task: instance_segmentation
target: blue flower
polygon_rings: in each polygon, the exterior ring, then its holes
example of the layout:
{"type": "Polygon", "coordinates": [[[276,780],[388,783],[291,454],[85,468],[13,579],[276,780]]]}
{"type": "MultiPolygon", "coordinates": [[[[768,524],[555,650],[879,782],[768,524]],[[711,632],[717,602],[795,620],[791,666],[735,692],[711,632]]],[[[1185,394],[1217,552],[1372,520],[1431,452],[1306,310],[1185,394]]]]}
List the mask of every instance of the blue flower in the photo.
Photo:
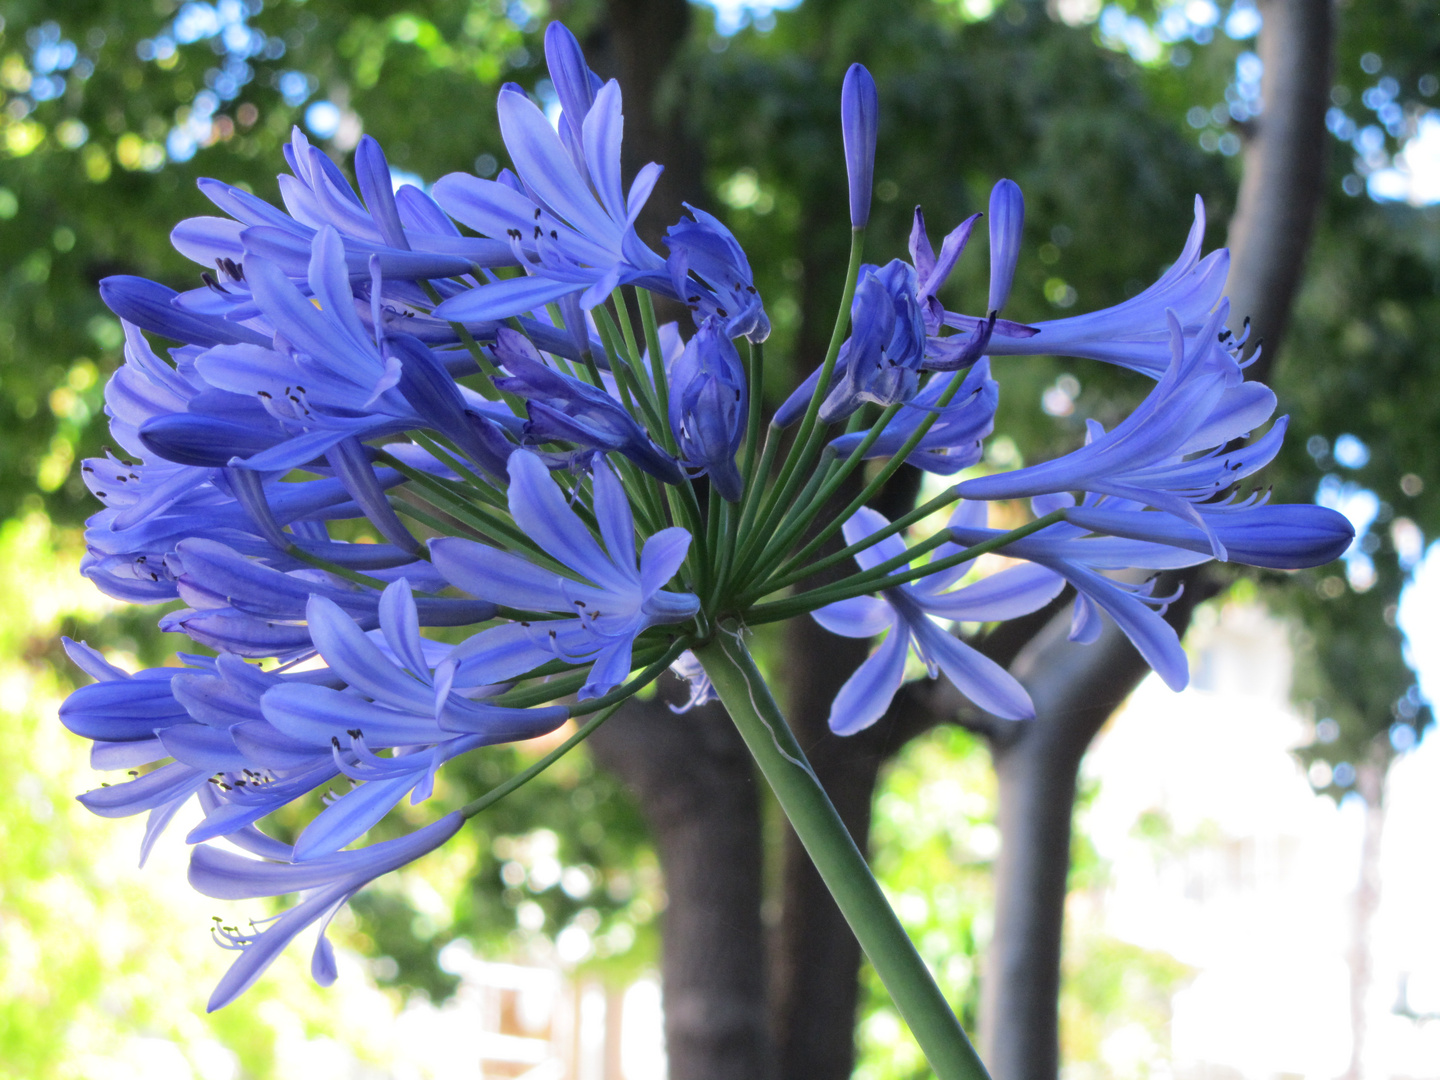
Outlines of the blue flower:
{"type": "MultiPolygon", "coordinates": [[[[179,542],[164,563],[176,591],[191,607],[167,614],[161,622],[165,629],[183,631],[199,642],[216,649],[252,657],[307,655],[312,649],[310,636],[304,625],[308,604],[314,595],[335,602],[367,630],[380,625],[381,594],[372,589],[356,586],[311,568],[283,571],[244,556],[219,542],[194,536],[179,542]]],[[[494,605],[479,601],[427,596],[415,602],[424,626],[467,625],[494,617],[494,605]]],[[[372,573],[403,575],[426,590],[442,590],[446,583],[424,562],[412,562],[392,570],[373,568],[372,573]]]]}
{"type": "Polygon", "coordinates": [[[524,428],[525,437],[536,442],[565,441],[591,450],[620,452],[645,471],[667,483],[682,483],[683,475],[674,459],[656,447],[640,423],[616,399],[604,390],[547,367],[534,345],[523,335],[503,326],[497,333],[495,357],[510,375],[496,380],[496,386],[525,398],[529,419],[524,428]]]}
{"type": "MultiPolygon", "coordinates": [[[[379,821],[407,793],[415,804],[429,796],[436,772],[447,760],[481,746],[535,737],[554,729],[569,716],[564,706],[529,709],[504,708],[469,699],[456,688],[453,652],[444,648],[437,664],[419,633],[419,614],[408,584],[404,579],[387,587],[379,603],[384,649],[329,598],[312,595],[306,611],[309,634],[332,675],[344,681],[345,690],[294,682],[270,688],[261,699],[261,711],[274,728],[297,743],[333,755],[336,768],[362,785],[333,801],[305,827],[295,843],[295,860],[324,856],[352,842],[379,821]],[[403,756],[379,759],[371,748],[408,747],[403,756]]],[[[481,695],[493,692],[492,686],[469,687],[469,692],[481,695]]]]}
{"type": "MultiPolygon", "coordinates": [[[[860,666],[835,696],[829,719],[830,728],[842,736],[856,733],[881,719],[902,682],[906,658],[912,645],[929,669],[932,678],[941,670],[962,693],[986,711],[1005,719],[1022,719],[1035,715],[1029,697],[1016,680],[1000,666],[940,627],[934,619],[980,622],[1012,618],[1036,610],[1054,598],[1064,586],[1061,577],[1050,570],[1034,566],[1013,567],[959,589],[949,589],[972,568],[967,563],[885,591],[878,597],[856,597],[819,608],[811,614],[827,630],[849,637],[872,637],[889,629],[889,635],[873,655],[860,666]]],[[[852,545],[889,524],[880,513],[864,507],[843,525],[845,540],[852,545]]],[[[891,536],[855,556],[863,570],[903,554],[905,547],[900,536],[891,536]]],[[[958,551],[946,544],[936,552],[937,559],[958,551]]]]}
{"type": "Polygon", "coordinates": [[[516,85],[506,84],[498,98],[500,129],[515,168],[515,184],[457,173],[442,177],[434,186],[435,198],[450,215],[485,236],[506,240],[529,276],[493,282],[452,296],[434,310],[437,317],[455,320],[498,319],[541,307],[569,293],[580,291],[582,308],[589,309],[604,301],[616,286],[643,278],[665,287],[664,261],[640,241],[633,226],[662,171],[654,162],[640,169],[627,194],[621,184],[622,93],[614,79],[593,90],[564,40],[547,33],[547,53],[564,58],[562,78],[570,104],[586,113],[563,121],[564,140],[541,111],[516,85]]]}
{"type": "MultiPolygon", "coordinates": [[[[937,375],[894,416],[865,454],[866,458],[893,456],[911,436],[923,420],[937,414],[935,421],[906,459],[909,464],[938,475],[952,475],[979,462],[983,453],[983,440],[992,432],[999,393],[999,386],[991,376],[988,358],[983,358],[963,374],[963,382],[948,405],[940,406],[936,404],[952,380],[962,378],[961,372],[948,372],[937,375]]],[[[865,431],[838,436],[829,445],[841,455],[847,455],[867,437],[865,431]]]]}
{"type": "Polygon", "coordinates": [[[1286,427],[1286,417],[1276,422],[1267,434],[1249,446],[1231,450],[1225,448],[1269,418],[1275,407],[1274,393],[1259,383],[1244,383],[1241,368],[1224,344],[1219,332],[1229,308],[1223,300],[1200,333],[1187,339],[1176,316],[1169,312],[1172,356],[1164,376],[1137,409],[1109,433],[1092,420],[1086,446],[1046,463],[963,482],[958,489],[963,497],[975,499],[1015,498],[1081,490],[1131,500],[1163,510],[1202,528],[1211,539],[1214,557],[1225,559],[1225,547],[1210,524],[1220,506],[1211,502],[1220,492],[1266,465],[1279,449],[1286,427]]]}
{"type": "MultiPolygon", "coordinates": [[[[1116,306],[1091,313],[1032,324],[1026,336],[1017,336],[1004,325],[998,325],[986,349],[992,355],[1056,355],[1094,359],[1127,367],[1159,379],[1170,362],[1170,336],[1166,324],[1167,312],[1174,311],[1188,346],[1203,332],[1221,299],[1229,265],[1229,253],[1223,248],[1201,259],[1200,253],[1205,230],[1205,213],[1202,201],[1196,196],[1194,222],[1181,255],[1155,283],[1136,296],[1116,306]]],[[[970,330],[980,320],[947,312],[948,324],[970,330]]]]}
{"type": "Polygon", "coordinates": [[[430,542],[434,566],[449,582],[477,597],[520,610],[566,614],[564,619],[512,623],[480,632],[458,647],[452,657],[457,667],[456,679],[468,683],[496,683],[519,676],[555,658],[578,664],[594,662],[580,698],[599,696],[619,684],[630,671],[634,639],[649,626],[685,622],[695,615],[700,605],[695,595],[662,590],[684,561],[692,538],[678,526],[662,530],[645,541],[637,572],[633,516],[624,488],[601,458],[593,466],[594,510],[604,548],[570,507],[538,455],[518,450],[510,459],[509,507],[515,523],[567,572],[561,574],[517,555],[458,538],[440,538],[430,542]]]}
{"type": "Polygon", "coordinates": [[[246,276],[234,272],[247,255],[259,255],[279,264],[291,277],[303,280],[313,237],[322,227],[334,228],[344,239],[345,261],[352,276],[366,279],[372,259],[378,259],[384,276],[410,280],[440,278],[469,273],[474,267],[514,265],[514,254],[503,240],[463,238],[431,199],[412,184],[396,190],[384,154],[373,138],[363,136],[355,152],[355,172],[361,190],[358,197],[338,167],[296,127],[284,151],[292,173],[278,177],[284,211],[241,189],[209,178],[199,180],[200,191],[230,218],[200,217],[183,220],[170,234],[176,249],[203,267],[217,269],[204,288],[181,296],[182,306],[210,306],[234,319],[245,318],[249,292],[246,276]]]}
{"type": "Polygon", "coordinates": [[[1297,569],[1321,566],[1341,556],[1355,537],[1354,527],[1344,516],[1328,508],[1306,504],[1264,505],[1220,509],[1210,513],[1205,506],[1197,507],[1206,523],[1204,529],[1168,514],[1110,507],[1103,501],[1065,511],[1065,520],[1091,532],[1172,546],[1209,555],[1213,552],[1213,537],[1219,540],[1229,561],[1274,569],[1297,569]]]}
{"type": "MultiPolygon", "coordinates": [[[[217,924],[216,939],[223,945],[241,952],[209,998],[208,1012],[221,1008],[246,991],[301,930],[318,921],[322,925],[312,961],[312,975],[320,985],[329,985],[337,977],[333,951],[325,935],[330,920],[359,890],[377,878],[402,867],[443,845],[460,829],[466,819],[456,811],[404,837],[303,862],[289,863],[252,858],[206,845],[195,848],[190,860],[189,883],[200,893],[217,899],[236,900],[303,892],[300,901],[261,930],[253,924],[251,934],[217,924]]],[[[278,854],[266,845],[264,853],[278,854]]]]}
{"type": "MultiPolygon", "coordinates": [[[[930,242],[921,209],[917,206],[909,242],[911,265],[895,260],[883,268],[866,264],[861,269],[851,313],[852,333],[842,345],[821,414],[827,422],[844,417],[866,400],[886,405],[909,401],[917,392],[921,371],[953,371],[967,369],[979,360],[997,329],[1018,339],[1034,333],[1028,326],[998,319],[998,306],[984,320],[958,316],[944,310],[937,296],[962,255],[979,214],[966,219],[944,238],[938,256],[930,242]],[[942,337],[940,331],[947,325],[963,328],[966,333],[942,337]]],[[[1008,296],[1018,250],[1023,209],[1018,187],[1004,179],[992,191],[990,224],[992,257],[991,298],[1002,305],[1008,296]]],[[[775,423],[787,426],[802,415],[813,393],[821,369],[816,369],[775,413],[775,423]]]]}
{"type": "Polygon", "coordinates": [[[685,465],[707,472],[716,491],[726,500],[738,503],[745,484],[734,459],[745,432],[748,406],[744,368],[733,344],[721,329],[717,317],[707,318],[669,368],[669,421],[685,465]]]}
{"type": "Polygon", "coordinates": [[[851,312],[852,334],[845,344],[843,371],[837,363],[837,374],[820,409],[820,418],[829,424],[848,415],[867,401],[884,406],[910,401],[919,389],[919,370],[925,355],[926,333],[921,307],[917,298],[917,280],[914,268],[899,259],[882,268],[866,267],[858,281],[851,312]]]}
{"type": "Polygon", "coordinates": [[[753,283],[753,274],[747,257],[732,233],[714,216],[689,204],[684,205],[692,219],[683,219],[668,229],[664,239],[671,253],[667,263],[675,293],[694,311],[697,325],[713,316],[723,320],[725,337],[745,337],[753,343],[763,342],[769,335],[771,327],[760,297],[753,283]]]}
{"type": "MultiPolygon", "coordinates": [[[[1093,642],[1102,630],[1100,611],[1108,612],[1147,662],[1174,691],[1188,684],[1188,662],[1175,632],[1162,616],[1172,597],[1153,596],[1153,580],[1134,585],[1101,573],[1139,568],[1155,570],[1184,568],[1206,561],[1210,556],[1163,544],[1101,536],[1089,537],[1084,530],[1065,523],[1059,523],[1004,546],[1003,554],[1053,571],[1077,589],[1069,639],[1085,643],[1093,642]]],[[[951,520],[948,531],[956,544],[971,546],[1002,536],[1004,531],[984,528],[984,504],[961,503],[951,520]]],[[[1067,500],[1037,500],[1037,512],[1057,508],[1067,500]]]]}
{"type": "Polygon", "coordinates": [[[842,128],[849,188],[850,217],[853,228],[863,228],[868,224],[871,203],[874,162],[878,130],[878,94],[874,80],[866,68],[857,63],[848,68],[842,87],[841,108],[842,128]]]}

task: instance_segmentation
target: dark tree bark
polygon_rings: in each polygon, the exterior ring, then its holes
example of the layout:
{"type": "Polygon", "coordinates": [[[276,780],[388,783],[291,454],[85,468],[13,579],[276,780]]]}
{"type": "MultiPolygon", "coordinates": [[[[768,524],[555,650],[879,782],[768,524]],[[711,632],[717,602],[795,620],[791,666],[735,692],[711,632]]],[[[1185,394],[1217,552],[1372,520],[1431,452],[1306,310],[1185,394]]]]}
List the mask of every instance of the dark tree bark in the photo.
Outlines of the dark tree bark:
{"type": "Polygon", "coordinates": [[[1262,0],[1263,27],[1257,47],[1264,69],[1262,88],[1264,111],[1246,131],[1242,182],[1228,238],[1232,259],[1226,290],[1231,302],[1232,329],[1249,316],[1253,334],[1267,345],[1248,377],[1263,380],[1275,360],[1288,323],[1324,193],[1330,139],[1323,123],[1332,83],[1334,26],[1332,5],[1326,0],[1262,0]]]}
{"type": "MultiPolygon", "coordinates": [[[[1001,855],[997,869],[996,927],[985,969],[981,1044],[995,1080],[1055,1080],[1059,1065],[1058,998],[1061,942],[1074,792],[1081,757],[1107,718],[1146,673],[1145,665],[1112,624],[1095,645],[1080,647],[1066,641],[1062,615],[1014,665],[1035,701],[1038,716],[1012,745],[993,744],[1000,786],[1001,855]]],[[[1250,375],[1262,379],[1278,350],[1298,286],[1323,191],[1326,136],[1324,118],[1330,81],[1333,28],[1330,0],[1265,0],[1260,44],[1265,110],[1249,132],[1241,191],[1230,235],[1232,262],[1227,288],[1237,324],[1248,313],[1267,350],[1250,375]]],[[[1188,589],[1181,603],[1171,607],[1169,618],[1182,633],[1201,590],[1202,570],[1175,576],[1188,589]]]]}
{"type": "MultiPolygon", "coordinates": [[[[793,830],[787,829],[783,854],[783,908],[772,956],[773,1025],[781,1077],[809,1080],[847,1080],[854,1068],[854,1029],[858,1002],[860,946],[793,830]]],[[[836,693],[869,653],[869,642],[833,636],[807,617],[786,626],[785,651],[789,659],[782,688],[788,721],[848,830],[862,851],[867,849],[873,795],[879,771],[896,736],[893,716],[854,736],[841,738],[829,731],[828,715],[836,693]]],[[[919,476],[907,470],[893,480],[875,503],[880,512],[893,517],[913,504],[919,476]]],[[[858,476],[845,486],[818,520],[831,521],[861,491],[858,476]]],[[[839,566],[806,582],[815,586],[840,578],[848,571],[839,566]]],[[[827,550],[844,546],[837,536],[827,550]]]]}
{"type": "Polygon", "coordinates": [[[633,702],[589,739],[597,761],[631,787],[654,838],[664,873],[668,900],[662,921],[664,1026],[670,1073],[674,1080],[765,1080],[774,1075],[766,1005],[765,960],[761,922],[763,840],[755,777],[748,751],[724,710],[713,704],[676,717],[658,697],[650,702],[633,702]]]}

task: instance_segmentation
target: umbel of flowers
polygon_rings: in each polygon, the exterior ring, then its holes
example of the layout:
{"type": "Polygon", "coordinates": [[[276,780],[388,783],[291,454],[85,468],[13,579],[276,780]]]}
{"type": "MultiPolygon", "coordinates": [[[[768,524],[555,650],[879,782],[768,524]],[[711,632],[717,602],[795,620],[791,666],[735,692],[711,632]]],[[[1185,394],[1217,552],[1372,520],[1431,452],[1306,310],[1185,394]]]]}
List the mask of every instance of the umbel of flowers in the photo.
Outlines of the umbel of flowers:
{"type": "Polygon", "coordinates": [[[910,650],[995,718],[1022,723],[1034,713],[1024,687],[950,628],[1026,615],[1073,589],[1073,639],[1090,642],[1109,616],[1172,688],[1186,684],[1186,660],[1152,587],[1112,571],[1184,568],[1214,558],[1289,569],[1334,559],[1353,539],[1346,520],[1318,506],[1274,506],[1237,488],[1277,453],[1286,421],[1270,423],[1275,395],[1244,377],[1243,343],[1225,330],[1227,253],[1201,254],[1202,206],[1180,257],[1153,286],[1116,308],[1029,326],[1001,318],[1019,255],[1024,203],[1015,183],[998,181],[989,204],[990,294],[974,313],[947,310],[939,296],[981,217],[967,218],[935,244],[917,207],[907,258],[863,263],[879,100],[868,72],[852,66],[841,94],[853,240],[847,279],[825,361],[765,424],[759,390],[768,320],[744,251],[718,218],[687,206],[656,252],[634,230],[661,166],[621,176],[621,88],[591,73],[572,34],[552,23],[545,50],[561,106],[557,125],[515,84],[499,93],[499,123],[512,167],[492,179],[452,173],[428,190],[394,183],[379,145],[362,139],[349,178],[297,131],[287,149],[280,207],[214,179],[200,184],[221,215],[181,221],[171,240],[202,268],[200,286],[183,293],[137,277],[107,278],[101,294],[125,324],[125,360],[105,391],[117,453],[84,462],[84,477],[104,508],[89,521],[83,573],[109,595],[140,604],[184,603],[160,621],[207,651],[179,654],[179,665],[127,673],[84,644],[67,642],[73,660],[95,679],[63,704],[62,723],[93,742],[93,765],[133,776],[79,797],[97,815],[148,814],[142,859],[183,804],[199,800],[189,881],[207,896],[241,899],[299,893],[298,903],[262,927],[215,931],[237,957],[209,1003],[219,1009],[245,990],[302,929],[320,924],[312,972],[324,984],[336,976],[324,926],[359,888],[443,844],[469,819],[574,745],[668,667],[691,681],[691,703],[721,698],[941,1077],[983,1076],[983,1069],[836,817],[745,649],[746,627],[799,615],[880,645],[836,696],[830,725],[844,735],[876,722],[899,686],[910,650]],[[866,505],[902,466],[952,477],[980,462],[998,400],[991,362],[1042,352],[1125,366],[1155,384],[1139,408],[1109,432],[1093,421],[1084,447],[1045,464],[964,479],[892,523],[866,505]],[[487,796],[400,839],[352,847],[400,802],[424,803],[446,763],[492,744],[531,738],[580,721],[562,748],[487,796]],[[292,846],[264,832],[266,815],[296,801],[313,813],[292,846]],[[1008,533],[988,527],[989,502],[1029,498],[1034,520],[1008,533]],[[841,515],[820,522],[819,514],[867,459],[884,461],[841,515]],[[693,325],[656,324],[655,295],[688,307],[693,325]],[[950,508],[949,527],[915,541],[910,527],[950,508]],[[1000,549],[1015,565],[977,577],[974,559],[1000,549]],[[426,637],[424,627],[466,627],[456,645],[426,637]],[[810,576],[841,564],[854,573],[818,588],[810,576]]]}

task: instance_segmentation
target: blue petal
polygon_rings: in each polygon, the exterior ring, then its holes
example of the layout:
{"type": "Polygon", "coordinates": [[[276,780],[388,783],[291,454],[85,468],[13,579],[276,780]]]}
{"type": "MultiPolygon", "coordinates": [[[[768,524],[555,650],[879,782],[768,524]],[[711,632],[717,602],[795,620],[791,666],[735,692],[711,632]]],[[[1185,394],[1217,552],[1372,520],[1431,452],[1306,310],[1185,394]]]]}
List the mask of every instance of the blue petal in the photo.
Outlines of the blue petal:
{"type": "Polygon", "coordinates": [[[604,588],[622,591],[633,590],[638,582],[633,567],[617,567],[604,553],[589,530],[569,506],[562,492],[539,457],[531,452],[519,450],[510,456],[508,465],[510,476],[509,504],[514,523],[551,556],[577,574],[604,588]]]}
{"type": "Polygon", "coordinates": [[[455,676],[457,686],[492,685],[522,675],[555,658],[555,652],[540,642],[534,627],[518,623],[510,623],[482,631],[460,644],[450,656],[457,664],[455,676]]]}
{"type": "Polygon", "coordinates": [[[371,639],[332,600],[316,595],[307,604],[307,620],[312,640],[332,671],[351,686],[382,704],[397,708],[428,712],[432,704],[429,687],[392,665],[371,639]]]}
{"type": "Polygon", "coordinates": [[[603,459],[596,460],[592,468],[592,480],[594,491],[594,511],[604,544],[612,560],[620,567],[636,566],[636,553],[633,516],[628,497],[622,485],[609,466],[603,459]]]}
{"type": "Polygon", "coordinates": [[[592,106],[582,125],[583,141],[587,166],[593,183],[606,210],[612,219],[622,222],[626,217],[626,206],[621,174],[621,145],[623,130],[620,89],[618,83],[611,79],[596,95],[592,106]]]}
{"type": "Polygon", "coordinates": [[[811,616],[826,629],[838,635],[855,638],[870,638],[882,632],[893,623],[894,613],[890,605],[880,598],[871,596],[861,596],[835,602],[811,612],[811,616]]]}
{"type": "Polygon", "coordinates": [[[564,611],[572,606],[563,584],[565,579],[554,571],[540,567],[517,555],[460,538],[441,537],[431,541],[430,548],[433,565],[447,581],[476,597],[509,607],[532,611],[564,611]]]}
{"type": "Polygon", "coordinates": [[[418,782],[425,770],[419,769],[392,779],[367,782],[337,799],[318,814],[302,831],[295,844],[294,857],[297,862],[330,854],[356,840],[382,819],[418,782]]]}
{"type": "Polygon", "coordinates": [[[262,710],[266,719],[281,733],[316,747],[330,747],[334,738],[348,745],[350,730],[360,730],[369,744],[377,747],[424,745],[445,741],[454,734],[441,729],[430,715],[434,702],[427,702],[424,715],[398,711],[369,702],[354,694],[347,694],[324,687],[288,683],[268,691],[262,700],[262,710]]]}
{"type": "Polygon", "coordinates": [[[643,597],[650,598],[675,576],[687,556],[691,540],[690,532],[680,527],[670,527],[654,534],[646,540],[640,557],[640,590],[643,597]]]}
{"type": "Polygon", "coordinates": [[[423,678],[428,675],[430,668],[424,653],[424,642],[418,631],[418,614],[408,580],[402,578],[386,587],[379,602],[379,614],[382,633],[391,649],[409,671],[423,678]]]}
{"type": "MultiPolygon", "coordinates": [[[[914,599],[929,613],[958,621],[984,622],[1009,620],[1039,609],[1059,595],[1065,584],[1060,575],[1045,567],[1034,564],[1023,564],[996,573],[954,591],[937,595],[914,595],[914,599]]],[[[919,586],[928,583],[923,578],[919,586]]]]}
{"type": "MultiPolygon", "coordinates": [[[[867,507],[862,507],[844,524],[842,532],[848,545],[857,543],[890,524],[888,520],[878,512],[867,507]]],[[[895,534],[856,554],[855,560],[864,571],[905,553],[906,548],[900,534],[895,534]]]]}
{"type": "Polygon", "coordinates": [[[502,136],[519,175],[541,200],[575,228],[609,245],[619,246],[619,226],[605,215],[582,179],[543,112],[521,92],[510,90],[500,92],[497,107],[502,136]]]}
{"type": "Polygon", "coordinates": [[[1000,718],[1013,720],[1033,718],[1035,711],[1029,696],[1018,682],[998,664],[943,630],[923,614],[916,619],[906,621],[923,656],[938,665],[960,692],[981,708],[1000,718]]]}
{"type": "Polygon", "coordinates": [[[879,648],[851,676],[836,695],[829,716],[830,729],[840,735],[851,735],[872,725],[884,715],[901,684],[910,641],[910,632],[898,618],[893,621],[891,631],[879,648]]]}

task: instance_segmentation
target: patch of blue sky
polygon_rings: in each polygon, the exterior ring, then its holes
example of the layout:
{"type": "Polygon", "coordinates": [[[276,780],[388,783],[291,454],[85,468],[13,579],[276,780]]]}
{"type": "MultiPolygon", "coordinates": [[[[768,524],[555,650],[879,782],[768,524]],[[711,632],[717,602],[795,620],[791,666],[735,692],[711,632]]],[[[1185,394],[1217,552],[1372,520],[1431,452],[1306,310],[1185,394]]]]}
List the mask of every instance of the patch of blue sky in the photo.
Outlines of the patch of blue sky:
{"type": "Polygon", "coordinates": [[[1376,579],[1374,564],[1370,556],[1375,542],[1368,534],[1380,511],[1380,501],[1375,492],[1352,481],[1345,481],[1335,474],[1327,474],[1321,481],[1314,502],[1339,512],[1349,520],[1355,531],[1355,539],[1342,556],[1346,566],[1346,577],[1353,589],[1362,592],[1371,587],[1376,579]]]}
{"type": "Polygon", "coordinates": [[[798,6],[801,0],[778,0],[772,3],[761,0],[700,0],[702,6],[710,7],[715,13],[716,31],[723,36],[731,36],[753,23],[760,29],[768,29],[767,23],[773,26],[773,16],[776,11],[790,10],[798,6]]]}
{"type": "Polygon", "coordinates": [[[1366,177],[1366,188],[1372,200],[1388,202],[1404,202],[1414,206],[1433,205],[1440,202],[1440,112],[1428,109],[1415,124],[1414,131],[1388,165],[1371,170],[1366,177]]]}
{"type": "Polygon", "coordinates": [[[340,107],[328,100],[322,100],[312,103],[305,111],[305,125],[316,138],[326,139],[334,137],[340,128],[343,116],[340,107]]]}

